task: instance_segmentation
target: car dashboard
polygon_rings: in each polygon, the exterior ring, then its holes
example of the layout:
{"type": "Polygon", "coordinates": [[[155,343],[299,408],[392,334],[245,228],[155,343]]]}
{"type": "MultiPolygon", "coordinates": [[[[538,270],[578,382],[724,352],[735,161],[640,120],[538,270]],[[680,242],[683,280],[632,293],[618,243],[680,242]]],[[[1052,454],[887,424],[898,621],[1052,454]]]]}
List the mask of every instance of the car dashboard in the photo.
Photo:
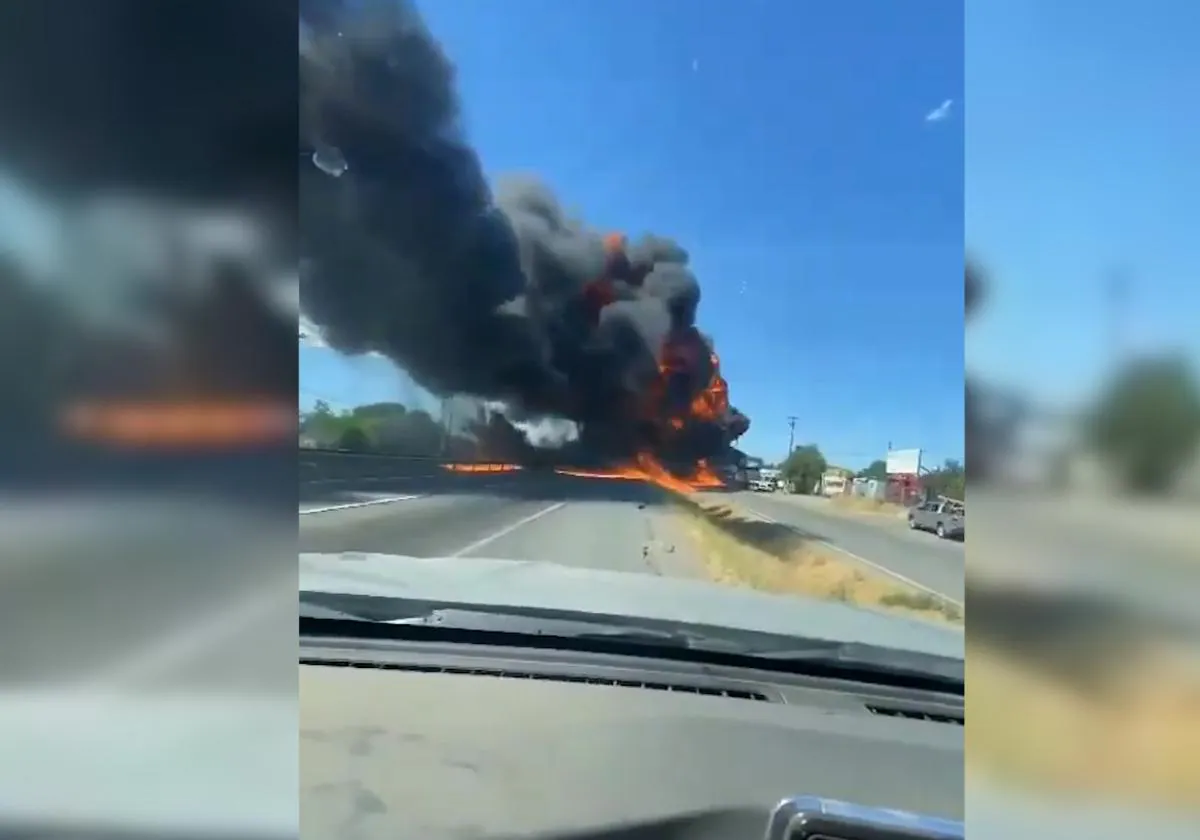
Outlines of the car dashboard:
{"type": "Polygon", "coordinates": [[[596,827],[638,823],[689,814],[725,814],[728,820],[705,823],[713,833],[629,834],[622,836],[760,836],[775,804],[800,793],[959,820],[963,817],[963,704],[960,696],[763,671],[604,654],[424,643],[301,639],[301,836],[319,838],[588,836],[596,827]]]}

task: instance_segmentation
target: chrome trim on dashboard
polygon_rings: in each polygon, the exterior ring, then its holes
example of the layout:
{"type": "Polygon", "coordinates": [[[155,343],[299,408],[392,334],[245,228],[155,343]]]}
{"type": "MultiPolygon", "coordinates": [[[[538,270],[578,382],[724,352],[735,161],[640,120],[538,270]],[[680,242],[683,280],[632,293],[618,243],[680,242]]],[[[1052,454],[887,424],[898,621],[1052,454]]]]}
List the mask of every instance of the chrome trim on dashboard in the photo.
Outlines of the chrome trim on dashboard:
{"type": "Polygon", "coordinates": [[[926,840],[965,840],[965,827],[963,822],[905,811],[875,807],[837,800],[811,796],[798,796],[783,800],[774,809],[768,822],[765,840],[789,840],[805,821],[814,817],[824,816],[848,820],[875,831],[926,840]]]}

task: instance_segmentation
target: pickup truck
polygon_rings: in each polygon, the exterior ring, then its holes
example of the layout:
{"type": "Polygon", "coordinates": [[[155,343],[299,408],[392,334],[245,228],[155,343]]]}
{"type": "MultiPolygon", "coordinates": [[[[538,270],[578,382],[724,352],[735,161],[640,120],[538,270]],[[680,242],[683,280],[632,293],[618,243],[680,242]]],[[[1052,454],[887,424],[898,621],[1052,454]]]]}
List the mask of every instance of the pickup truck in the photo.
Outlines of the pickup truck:
{"type": "Polygon", "coordinates": [[[910,529],[932,531],[941,539],[963,539],[965,535],[965,508],[961,503],[948,500],[935,500],[918,505],[909,511],[908,522],[910,529]]]}

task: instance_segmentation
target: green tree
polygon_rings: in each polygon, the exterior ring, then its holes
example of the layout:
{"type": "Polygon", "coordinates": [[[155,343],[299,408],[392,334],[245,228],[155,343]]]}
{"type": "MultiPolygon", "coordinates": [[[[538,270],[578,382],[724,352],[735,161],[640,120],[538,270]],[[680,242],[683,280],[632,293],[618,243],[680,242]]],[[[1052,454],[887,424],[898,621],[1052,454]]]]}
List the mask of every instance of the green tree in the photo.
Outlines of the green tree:
{"type": "Polygon", "coordinates": [[[811,494],[819,482],[827,467],[827,461],[816,444],[809,444],[795,448],[781,465],[781,472],[786,481],[792,484],[795,493],[811,494]]]}
{"type": "Polygon", "coordinates": [[[345,427],[326,401],[317,400],[310,411],[302,412],[300,416],[300,433],[324,445],[332,445],[337,441],[345,427]]]}
{"type": "Polygon", "coordinates": [[[426,411],[419,409],[376,419],[369,425],[380,448],[391,453],[403,455],[425,457],[436,457],[441,454],[445,444],[445,433],[443,427],[426,411]]]}
{"type": "Polygon", "coordinates": [[[962,463],[955,459],[946,459],[942,466],[925,474],[921,479],[926,491],[934,495],[943,496],[959,500],[965,500],[966,486],[966,473],[962,463]]]}
{"type": "MultiPolygon", "coordinates": [[[[301,413],[301,433],[313,439],[320,445],[344,448],[368,447],[373,450],[399,455],[422,457],[439,457],[446,453],[449,443],[443,426],[427,412],[420,409],[410,410],[402,403],[388,402],[372,403],[336,412],[325,401],[317,401],[311,411],[301,413]],[[349,440],[353,446],[345,447],[344,440],[349,440]]],[[[466,443],[456,445],[456,451],[465,451],[466,443]]]]}
{"type": "Polygon", "coordinates": [[[381,402],[356,406],[350,411],[351,415],[357,419],[370,422],[382,420],[390,420],[405,417],[408,413],[408,409],[404,404],[395,402],[381,402]]]}
{"type": "Polygon", "coordinates": [[[368,451],[371,448],[370,439],[366,432],[359,426],[349,426],[342,432],[338,442],[338,448],[358,452],[368,451]]]}
{"type": "Polygon", "coordinates": [[[1174,357],[1148,357],[1131,361],[1120,371],[1100,397],[1088,418],[1089,440],[1103,458],[1111,464],[1125,488],[1138,493],[1158,494],[1169,491],[1182,470],[1190,461],[1200,440],[1200,391],[1191,368],[1185,359],[1174,357]]]}
{"type": "Polygon", "coordinates": [[[857,473],[857,477],[862,478],[881,480],[886,480],[887,474],[886,462],[881,459],[877,459],[868,466],[857,473]]]}

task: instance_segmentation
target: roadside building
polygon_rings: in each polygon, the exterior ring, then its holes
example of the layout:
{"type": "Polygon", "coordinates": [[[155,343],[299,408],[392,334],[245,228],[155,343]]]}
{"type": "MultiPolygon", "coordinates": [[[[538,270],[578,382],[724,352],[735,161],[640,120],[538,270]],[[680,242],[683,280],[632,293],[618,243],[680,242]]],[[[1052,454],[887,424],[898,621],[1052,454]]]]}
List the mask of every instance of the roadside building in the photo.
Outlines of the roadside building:
{"type": "Polygon", "coordinates": [[[842,495],[850,491],[851,483],[851,477],[848,470],[840,468],[830,468],[822,475],[819,486],[819,494],[826,496],[835,496],[842,495]]]}

